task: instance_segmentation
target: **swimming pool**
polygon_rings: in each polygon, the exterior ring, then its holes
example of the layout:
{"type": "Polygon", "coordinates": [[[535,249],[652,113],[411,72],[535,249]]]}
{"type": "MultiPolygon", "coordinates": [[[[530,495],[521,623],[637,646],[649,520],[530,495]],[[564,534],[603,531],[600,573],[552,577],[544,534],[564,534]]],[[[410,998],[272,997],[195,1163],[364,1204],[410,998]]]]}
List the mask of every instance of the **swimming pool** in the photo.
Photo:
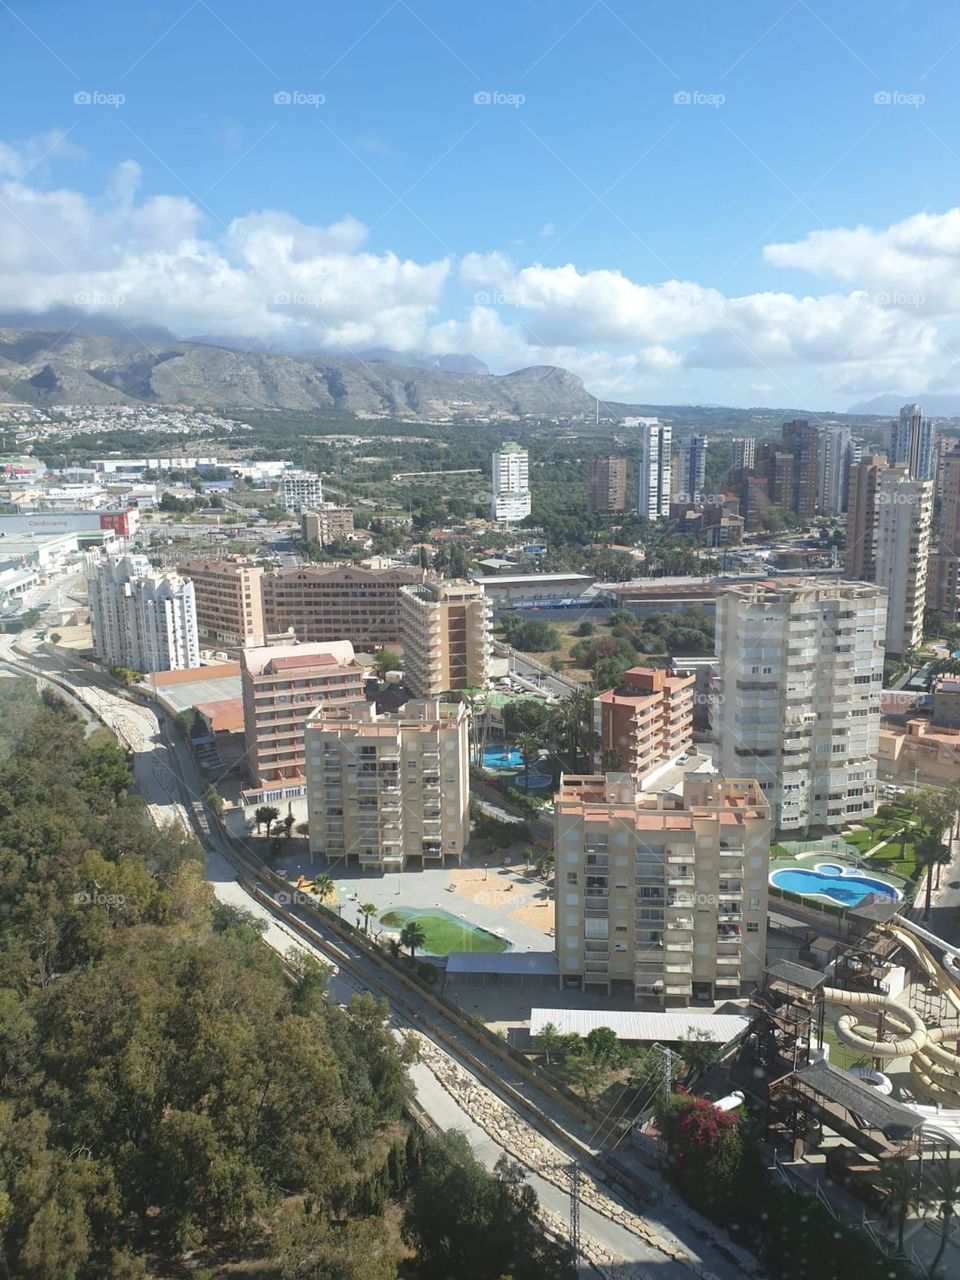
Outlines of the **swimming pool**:
{"type": "Polygon", "coordinates": [[[500,769],[517,769],[523,766],[522,756],[517,748],[501,744],[484,747],[483,756],[483,767],[493,770],[500,769]]]}
{"type": "Polygon", "coordinates": [[[806,896],[825,897],[843,906],[855,906],[867,896],[873,894],[892,900],[899,900],[902,895],[894,886],[864,874],[858,870],[825,862],[816,864],[815,869],[785,868],[773,871],[770,875],[770,884],[780,889],[806,896]]]}

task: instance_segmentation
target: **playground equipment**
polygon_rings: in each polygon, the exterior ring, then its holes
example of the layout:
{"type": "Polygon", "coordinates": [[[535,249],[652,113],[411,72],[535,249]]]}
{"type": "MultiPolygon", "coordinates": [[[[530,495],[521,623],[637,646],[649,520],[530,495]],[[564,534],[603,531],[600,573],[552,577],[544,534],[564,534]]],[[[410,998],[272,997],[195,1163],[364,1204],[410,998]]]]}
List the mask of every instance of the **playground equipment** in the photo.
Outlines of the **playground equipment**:
{"type": "MultiPolygon", "coordinates": [[[[960,1029],[940,1026],[928,1028],[919,1014],[882,993],[849,991],[824,987],[823,1001],[855,1010],[873,1010],[877,1016],[877,1026],[858,1022],[858,1012],[844,1013],[837,1021],[837,1034],[843,1043],[877,1060],[908,1058],[915,1087],[926,1097],[946,1106],[960,1107],[960,1054],[944,1046],[943,1041],[960,1041],[960,1029]],[[886,1033],[892,1033],[892,1038],[883,1038],[886,1033]]],[[[942,994],[952,1008],[960,1014],[960,981],[953,976],[960,967],[960,962],[947,943],[909,920],[899,917],[884,927],[915,960],[920,969],[942,994]],[[924,943],[929,942],[945,952],[945,963],[940,965],[924,943]]]]}
{"type": "Polygon", "coordinates": [[[849,1074],[872,1086],[882,1096],[890,1096],[893,1091],[893,1082],[889,1077],[878,1071],[863,1067],[854,1067],[849,1069],[849,1074]]]}

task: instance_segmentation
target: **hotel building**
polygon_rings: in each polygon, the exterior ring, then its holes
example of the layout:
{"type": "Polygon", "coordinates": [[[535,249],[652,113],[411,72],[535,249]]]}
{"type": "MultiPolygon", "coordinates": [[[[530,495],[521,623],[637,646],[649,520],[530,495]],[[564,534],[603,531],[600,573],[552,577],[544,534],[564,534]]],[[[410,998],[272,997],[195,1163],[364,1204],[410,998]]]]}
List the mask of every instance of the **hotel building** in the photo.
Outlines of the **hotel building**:
{"type": "Polygon", "coordinates": [[[638,667],[627,671],[620,686],[594,698],[594,729],[600,741],[596,762],[602,770],[615,770],[628,773],[638,785],[665,761],[674,760],[692,745],[695,675],[638,667]]]}
{"type": "Polygon", "coordinates": [[[485,686],[488,682],[491,652],[492,608],[482,585],[456,580],[444,582],[429,582],[403,588],[400,593],[400,628],[404,667],[404,685],[416,698],[434,698],[445,692],[485,686]]]}

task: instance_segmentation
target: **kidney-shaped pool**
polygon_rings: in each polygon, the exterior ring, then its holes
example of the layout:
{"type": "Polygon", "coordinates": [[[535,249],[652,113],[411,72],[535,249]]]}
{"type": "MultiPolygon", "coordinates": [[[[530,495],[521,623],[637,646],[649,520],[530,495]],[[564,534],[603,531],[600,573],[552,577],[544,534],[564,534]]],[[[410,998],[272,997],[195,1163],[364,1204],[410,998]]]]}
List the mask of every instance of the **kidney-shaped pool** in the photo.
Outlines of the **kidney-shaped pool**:
{"type": "Polygon", "coordinates": [[[814,869],[796,868],[781,868],[770,873],[770,883],[777,888],[804,896],[825,897],[843,906],[855,906],[869,895],[876,895],[897,901],[903,896],[894,886],[886,882],[869,876],[855,869],[824,862],[818,863],[814,869]]]}

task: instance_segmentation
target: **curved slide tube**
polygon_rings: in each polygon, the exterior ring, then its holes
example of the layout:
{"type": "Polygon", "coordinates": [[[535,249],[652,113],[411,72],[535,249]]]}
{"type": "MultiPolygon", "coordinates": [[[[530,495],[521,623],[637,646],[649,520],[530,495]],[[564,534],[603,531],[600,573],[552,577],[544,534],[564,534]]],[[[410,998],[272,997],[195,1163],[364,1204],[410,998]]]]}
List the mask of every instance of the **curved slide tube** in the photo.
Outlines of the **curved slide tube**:
{"type": "Polygon", "coordinates": [[[891,1040],[880,1040],[871,1034],[872,1028],[857,1025],[857,1015],[853,1013],[842,1014],[837,1023],[837,1032],[843,1043],[875,1058],[911,1057],[929,1042],[929,1033],[920,1016],[910,1009],[879,993],[852,992],[833,988],[823,988],[824,1002],[854,1008],[882,1010],[890,1027],[903,1037],[891,1040]]]}
{"type": "MultiPolygon", "coordinates": [[[[888,931],[915,959],[927,977],[931,979],[942,992],[950,1005],[960,1013],[960,986],[956,977],[939,963],[919,938],[923,934],[933,940],[934,935],[927,934],[926,930],[918,932],[919,926],[912,926],[912,922],[901,922],[899,925],[887,925],[888,931]]],[[[957,958],[948,952],[946,958],[957,964],[957,958]]]]}

